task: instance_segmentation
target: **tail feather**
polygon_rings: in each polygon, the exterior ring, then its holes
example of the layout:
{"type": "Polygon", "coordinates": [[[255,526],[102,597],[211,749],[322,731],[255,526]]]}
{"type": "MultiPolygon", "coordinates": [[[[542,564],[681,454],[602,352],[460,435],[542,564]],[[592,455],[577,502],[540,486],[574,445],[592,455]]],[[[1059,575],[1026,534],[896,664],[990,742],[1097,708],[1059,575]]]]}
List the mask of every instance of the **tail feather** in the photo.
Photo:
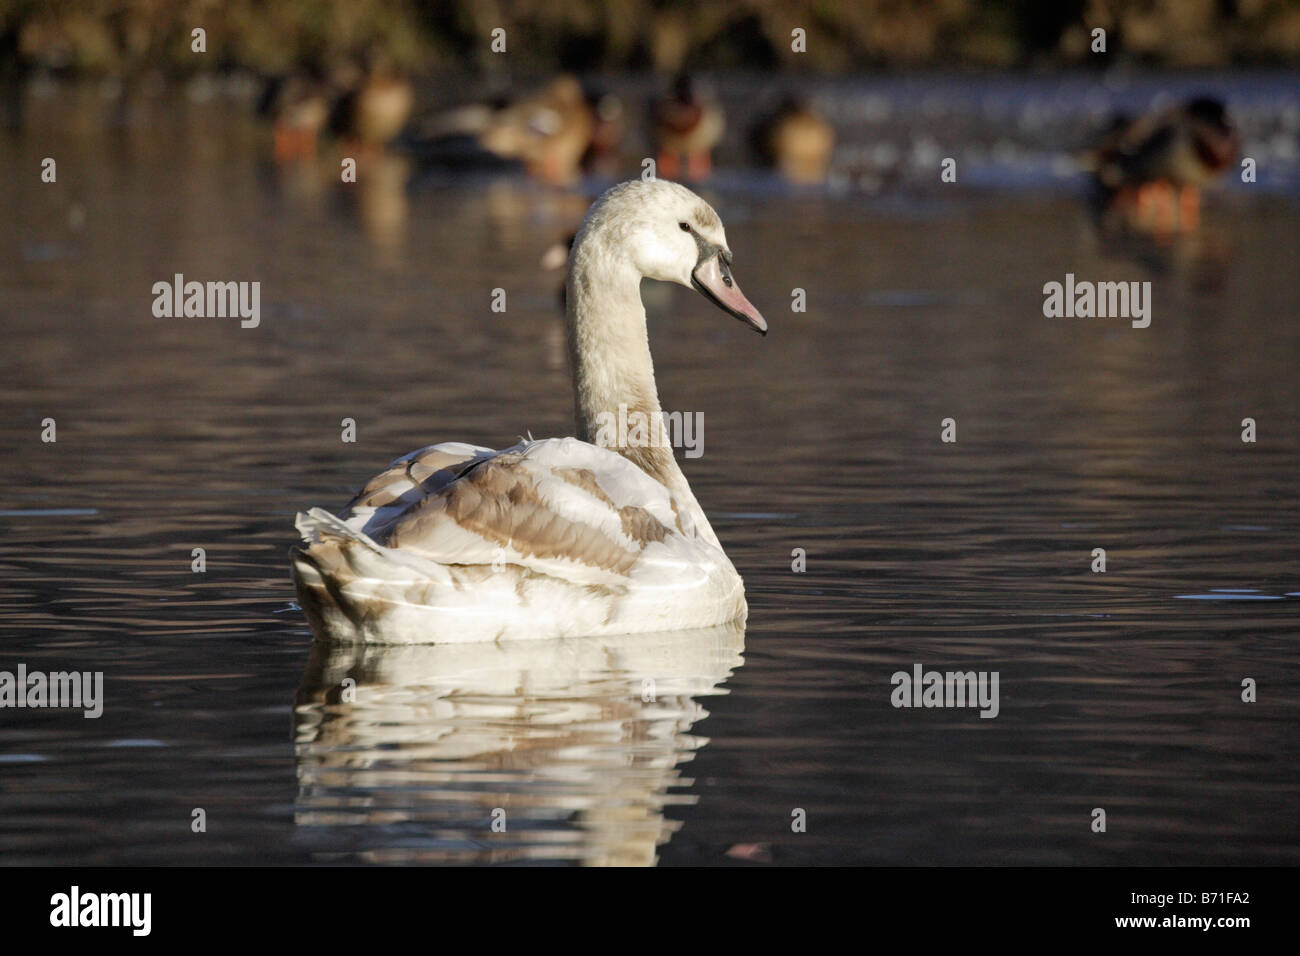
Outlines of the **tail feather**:
{"type": "Polygon", "coordinates": [[[447,571],[436,563],[410,553],[383,547],[362,531],[349,526],[345,521],[319,507],[297,515],[296,524],[305,546],[297,550],[327,578],[334,576],[348,580],[358,578],[382,582],[392,580],[442,580],[448,577],[447,571]]]}
{"type": "Polygon", "coordinates": [[[305,513],[298,513],[294,524],[308,547],[333,539],[359,543],[375,553],[382,553],[383,549],[366,534],[350,527],[343,520],[319,507],[314,507],[305,513]]]}
{"type": "Polygon", "coordinates": [[[291,549],[291,560],[299,602],[317,634],[339,635],[349,639],[365,639],[387,608],[407,604],[407,589],[414,585],[422,588],[432,584],[450,584],[450,572],[434,563],[381,546],[363,532],[348,526],[343,520],[317,507],[298,514],[295,522],[303,543],[291,549]]]}

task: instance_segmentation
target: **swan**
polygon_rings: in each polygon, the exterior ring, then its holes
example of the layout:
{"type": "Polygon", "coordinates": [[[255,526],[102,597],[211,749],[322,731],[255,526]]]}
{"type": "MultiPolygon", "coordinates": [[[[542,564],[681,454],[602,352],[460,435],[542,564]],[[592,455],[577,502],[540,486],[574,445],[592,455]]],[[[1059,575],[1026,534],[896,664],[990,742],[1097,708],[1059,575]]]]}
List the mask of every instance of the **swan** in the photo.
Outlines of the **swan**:
{"type": "Polygon", "coordinates": [[[766,335],[767,321],[741,292],[731,273],[732,257],[718,213],[691,191],[670,181],[650,179],[617,184],[593,203],[574,241],[566,282],[566,316],[579,437],[524,441],[500,451],[458,442],[431,445],[399,458],[369,482],[337,516],[317,507],[296,516],[302,544],[290,553],[299,602],[317,634],[328,639],[380,643],[446,643],[603,635],[712,627],[747,618],[743,582],[729,561],[668,445],[647,442],[644,430],[609,427],[613,421],[658,420],[660,409],[639,286],[643,278],[675,282],[694,289],[752,328],[766,335]]]}

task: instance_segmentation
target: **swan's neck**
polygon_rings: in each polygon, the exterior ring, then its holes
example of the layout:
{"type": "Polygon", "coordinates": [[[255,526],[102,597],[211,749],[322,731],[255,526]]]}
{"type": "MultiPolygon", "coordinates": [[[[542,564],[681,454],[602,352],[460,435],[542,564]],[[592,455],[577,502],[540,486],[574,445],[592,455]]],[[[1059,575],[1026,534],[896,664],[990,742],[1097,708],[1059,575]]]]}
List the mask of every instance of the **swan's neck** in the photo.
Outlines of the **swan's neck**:
{"type": "Polygon", "coordinates": [[[645,312],[640,293],[641,274],[632,266],[598,247],[603,244],[580,240],[573,247],[566,289],[566,310],[569,346],[574,376],[576,415],[579,437],[584,441],[620,453],[666,487],[691,513],[700,534],[716,543],[716,537],[694,497],[666,439],[649,346],[645,312]]]}

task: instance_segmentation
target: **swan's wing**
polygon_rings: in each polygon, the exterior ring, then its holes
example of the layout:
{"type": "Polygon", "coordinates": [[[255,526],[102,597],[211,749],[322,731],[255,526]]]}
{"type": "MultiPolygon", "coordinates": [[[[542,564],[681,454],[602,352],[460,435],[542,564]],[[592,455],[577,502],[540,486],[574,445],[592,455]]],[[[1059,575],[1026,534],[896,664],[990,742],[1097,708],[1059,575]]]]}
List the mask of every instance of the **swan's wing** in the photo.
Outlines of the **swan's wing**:
{"type": "Polygon", "coordinates": [[[382,526],[366,533],[379,545],[443,565],[516,566],[581,584],[610,585],[625,580],[648,547],[663,543],[662,558],[670,561],[685,548],[699,545],[669,491],[621,455],[572,439],[527,442],[492,455],[468,457],[434,472],[423,486],[430,492],[413,501],[409,491],[384,507],[402,506],[401,513],[388,516],[382,526]],[[440,474],[455,473],[451,480],[436,484],[440,474]]]}
{"type": "Polygon", "coordinates": [[[297,517],[304,545],[294,550],[293,565],[300,598],[318,634],[386,643],[492,641],[509,632],[549,636],[675,629],[700,620],[721,621],[744,619],[745,606],[741,581],[705,525],[692,523],[693,508],[624,456],[572,439],[552,439],[494,452],[469,446],[435,446],[400,460],[364,489],[342,519],[317,508],[297,517]]]}
{"type": "Polygon", "coordinates": [[[428,446],[398,458],[366,484],[339,514],[348,527],[374,537],[382,536],[386,528],[410,507],[432,494],[436,494],[474,465],[499,453],[495,450],[464,443],[443,443],[428,446]]]}

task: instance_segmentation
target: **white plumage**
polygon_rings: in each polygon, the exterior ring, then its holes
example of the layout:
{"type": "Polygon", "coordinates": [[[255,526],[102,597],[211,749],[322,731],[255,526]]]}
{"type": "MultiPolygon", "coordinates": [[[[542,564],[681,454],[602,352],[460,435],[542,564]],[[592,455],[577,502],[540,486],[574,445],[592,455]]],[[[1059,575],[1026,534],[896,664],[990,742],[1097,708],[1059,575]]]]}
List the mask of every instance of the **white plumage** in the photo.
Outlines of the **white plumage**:
{"type": "Polygon", "coordinates": [[[622,407],[650,416],[660,414],[639,291],[642,276],[694,285],[721,307],[763,332],[767,324],[734,284],[721,223],[711,208],[683,186],[639,181],[613,188],[594,204],[574,244],[567,288],[567,314],[581,437],[524,442],[500,451],[455,442],[430,446],[399,459],[371,481],[337,517],[315,507],[296,519],[305,546],[294,550],[293,565],[300,600],[318,635],[378,643],[448,643],[613,634],[707,627],[746,619],[743,583],[726,556],[669,448],[606,435],[596,424],[622,407]]]}

